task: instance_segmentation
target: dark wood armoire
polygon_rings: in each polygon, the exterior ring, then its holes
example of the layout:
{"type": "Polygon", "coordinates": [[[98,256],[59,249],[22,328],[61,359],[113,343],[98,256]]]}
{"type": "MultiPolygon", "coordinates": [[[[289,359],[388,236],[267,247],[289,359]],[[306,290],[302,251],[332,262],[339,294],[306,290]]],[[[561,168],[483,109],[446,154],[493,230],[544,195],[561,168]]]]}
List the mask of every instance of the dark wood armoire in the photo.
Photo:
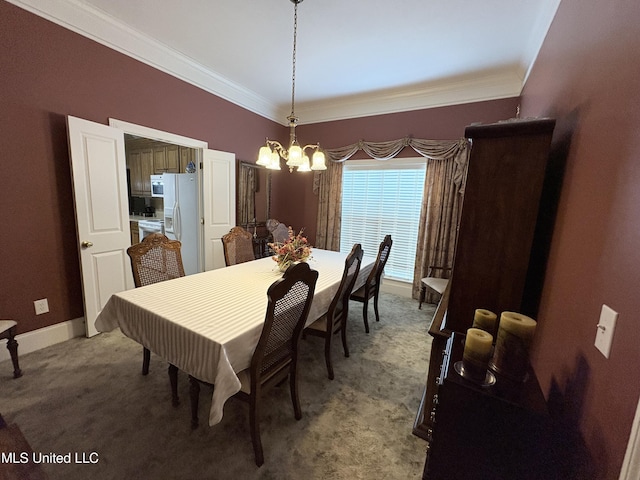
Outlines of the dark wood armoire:
{"type": "MultiPolygon", "coordinates": [[[[429,476],[429,456],[431,451],[438,457],[430,459],[441,468],[443,463],[457,456],[479,451],[474,442],[485,440],[473,438],[474,428],[462,411],[458,417],[467,424],[458,425],[462,436],[468,429],[468,436],[454,443],[442,430],[446,424],[449,430],[456,427],[455,405],[466,405],[479,390],[460,388],[450,368],[452,345],[450,339],[455,334],[462,338],[473,322],[475,309],[481,308],[491,310],[499,316],[502,311],[516,311],[534,317],[537,312],[531,310],[538,302],[530,296],[539,295],[541,278],[531,278],[531,272],[541,271],[534,263],[540,257],[532,252],[541,246],[534,243],[542,198],[555,120],[551,119],[519,119],[492,124],[473,125],[466,128],[465,135],[472,143],[451,279],[437,309],[429,332],[433,339],[426,386],[414,426],[413,433],[429,442],[424,478],[439,479],[429,476]],[[446,381],[446,400],[439,397],[439,391],[446,381]]],[[[544,400],[532,370],[527,383],[528,398],[536,397],[533,401],[538,416],[540,402],[544,400]]],[[[493,405],[492,415],[500,415],[499,410],[507,405],[490,389],[481,391],[483,400],[493,405]]],[[[523,403],[521,410],[526,417],[528,405],[523,403]]]]}

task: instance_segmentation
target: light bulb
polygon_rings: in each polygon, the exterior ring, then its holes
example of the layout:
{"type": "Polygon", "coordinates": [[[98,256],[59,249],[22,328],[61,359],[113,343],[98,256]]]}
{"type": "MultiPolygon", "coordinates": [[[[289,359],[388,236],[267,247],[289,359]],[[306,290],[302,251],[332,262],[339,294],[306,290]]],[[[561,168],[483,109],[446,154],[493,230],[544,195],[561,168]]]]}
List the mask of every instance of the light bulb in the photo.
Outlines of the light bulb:
{"type": "Polygon", "coordinates": [[[266,146],[261,147],[259,151],[258,159],[256,163],[259,165],[263,166],[267,166],[270,164],[271,160],[271,150],[269,146],[265,145],[266,146]]]}
{"type": "Polygon", "coordinates": [[[303,160],[300,166],[298,166],[297,171],[300,172],[307,172],[311,171],[310,165],[310,161],[308,155],[305,154],[303,157],[303,160]]]}
{"type": "Polygon", "coordinates": [[[325,170],[327,169],[325,161],[325,156],[323,152],[319,150],[316,150],[313,155],[312,160],[313,164],[312,162],[311,170],[325,170]]]}
{"type": "Polygon", "coordinates": [[[270,155],[270,160],[268,165],[267,166],[268,169],[276,170],[280,170],[281,169],[280,164],[280,159],[279,155],[276,151],[272,151],[270,155]]]}
{"type": "Polygon", "coordinates": [[[286,164],[290,167],[296,167],[301,165],[303,161],[303,154],[302,149],[297,143],[292,143],[289,149],[288,154],[288,158],[286,164]]]}

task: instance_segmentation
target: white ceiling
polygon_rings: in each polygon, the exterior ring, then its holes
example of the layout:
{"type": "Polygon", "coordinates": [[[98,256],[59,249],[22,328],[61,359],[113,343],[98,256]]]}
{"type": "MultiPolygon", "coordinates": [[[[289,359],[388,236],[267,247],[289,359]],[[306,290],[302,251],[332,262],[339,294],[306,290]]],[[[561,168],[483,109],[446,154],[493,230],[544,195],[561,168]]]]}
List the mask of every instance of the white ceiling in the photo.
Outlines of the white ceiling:
{"type": "MultiPolygon", "coordinates": [[[[296,76],[296,111],[301,124],[515,96],[519,94],[561,0],[333,0],[306,0],[298,6],[298,26],[296,76]]],[[[272,120],[285,124],[291,105],[293,22],[294,4],[287,0],[8,0],[17,5],[220,96],[272,120]]]]}

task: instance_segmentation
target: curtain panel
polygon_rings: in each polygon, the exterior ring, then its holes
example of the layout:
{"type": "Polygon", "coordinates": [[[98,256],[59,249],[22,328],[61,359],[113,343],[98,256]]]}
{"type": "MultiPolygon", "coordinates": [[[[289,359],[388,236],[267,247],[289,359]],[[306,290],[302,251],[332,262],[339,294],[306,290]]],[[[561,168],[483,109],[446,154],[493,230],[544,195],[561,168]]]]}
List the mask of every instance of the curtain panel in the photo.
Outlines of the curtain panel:
{"type": "Polygon", "coordinates": [[[238,207],[238,217],[241,225],[251,223],[255,221],[256,214],[255,209],[255,194],[257,187],[257,172],[255,168],[240,168],[238,174],[238,179],[237,184],[240,186],[238,194],[237,209],[238,207]]]}
{"type": "Polygon", "coordinates": [[[331,161],[327,162],[327,170],[321,175],[316,176],[318,187],[318,195],[319,199],[316,238],[316,247],[328,250],[339,251],[340,247],[340,234],[342,207],[342,178],[343,164],[331,161]]]}
{"type": "Polygon", "coordinates": [[[463,138],[452,141],[428,140],[405,137],[401,139],[381,142],[369,142],[361,140],[356,143],[338,148],[324,150],[329,160],[325,174],[319,176],[318,186],[319,202],[317,233],[317,247],[333,250],[339,250],[341,213],[342,177],[342,163],[361,150],[371,157],[381,161],[387,161],[395,157],[404,149],[409,147],[419,154],[427,158],[427,169],[418,235],[412,292],[412,297],[418,299],[422,279],[426,274],[430,265],[452,267],[457,235],[457,230],[462,204],[469,158],[470,144],[468,140],[463,138]]]}

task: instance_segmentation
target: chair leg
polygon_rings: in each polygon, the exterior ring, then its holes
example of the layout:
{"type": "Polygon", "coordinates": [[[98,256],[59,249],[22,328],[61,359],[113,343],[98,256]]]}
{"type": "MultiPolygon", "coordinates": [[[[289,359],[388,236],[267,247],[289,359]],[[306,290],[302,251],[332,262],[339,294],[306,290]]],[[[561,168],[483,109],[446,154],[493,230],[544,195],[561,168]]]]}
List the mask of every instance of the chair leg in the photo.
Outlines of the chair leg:
{"type": "Polygon", "coordinates": [[[298,392],[297,369],[294,362],[291,368],[289,375],[290,379],[290,387],[292,400],[294,411],[294,415],[296,420],[300,420],[302,416],[301,409],[298,392]]]}
{"type": "Polygon", "coordinates": [[[147,375],[149,371],[150,359],[150,350],[145,347],[143,347],[143,360],[142,375],[147,375]]]}
{"type": "Polygon", "coordinates": [[[378,300],[379,296],[379,291],[376,291],[373,298],[374,298],[373,305],[374,303],[374,309],[376,320],[376,322],[379,322],[378,300]]]}
{"type": "Polygon", "coordinates": [[[369,333],[368,312],[368,298],[365,297],[363,301],[363,321],[364,319],[365,330],[367,334],[369,333]]]}
{"type": "Polygon", "coordinates": [[[172,403],[173,406],[176,407],[179,405],[178,390],[177,384],[178,382],[177,373],[178,375],[178,369],[175,365],[169,364],[168,371],[170,382],[171,387],[172,403]]]}
{"type": "Polygon", "coordinates": [[[191,421],[191,428],[193,429],[197,428],[199,424],[198,413],[200,386],[199,381],[195,378],[189,375],[190,385],[190,394],[191,412],[192,416],[191,421]]]}
{"type": "Polygon", "coordinates": [[[252,442],[254,450],[255,460],[256,465],[259,467],[264,464],[264,458],[260,435],[259,418],[259,410],[257,396],[253,391],[250,396],[250,427],[252,442]]]}
{"type": "Polygon", "coordinates": [[[349,357],[349,352],[347,343],[346,330],[346,319],[342,319],[341,335],[343,347],[345,357],[349,357]]]}
{"type": "Polygon", "coordinates": [[[328,378],[333,381],[334,378],[334,374],[331,359],[331,342],[333,334],[333,330],[329,330],[325,339],[325,360],[327,368],[328,374],[328,378]]]}
{"type": "Polygon", "coordinates": [[[426,292],[426,286],[424,285],[423,284],[420,291],[419,304],[419,309],[421,309],[422,304],[425,300],[426,292]]]}
{"type": "Polygon", "coordinates": [[[12,361],[14,369],[14,379],[23,376],[20,367],[19,369],[18,354],[18,343],[15,339],[15,325],[9,330],[9,336],[7,344],[7,348],[9,351],[12,361]]]}

